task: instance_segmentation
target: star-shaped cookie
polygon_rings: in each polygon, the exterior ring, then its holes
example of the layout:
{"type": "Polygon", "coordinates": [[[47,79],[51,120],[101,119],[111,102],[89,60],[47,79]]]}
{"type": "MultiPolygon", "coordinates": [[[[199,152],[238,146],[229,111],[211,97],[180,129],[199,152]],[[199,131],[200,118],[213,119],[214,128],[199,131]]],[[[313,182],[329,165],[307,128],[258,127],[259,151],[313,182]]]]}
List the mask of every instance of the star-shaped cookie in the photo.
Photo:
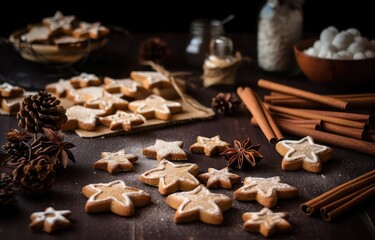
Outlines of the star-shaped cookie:
{"type": "Polygon", "coordinates": [[[207,156],[213,156],[214,154],[222,152],[226,150],[230,145],[230,144],[221,140],[219,135],[210,138],[199,136],[197,138],[197,142],[190,146],[189,150],[194,153],[203,153],[207,156]]]}
{"type": "Polygon", "coordinates": [[[38,212],[32,213],[30,217],[31,221],[32,222],[28,225],[34,230],[41,230],[46,232],[49,233],[53,232],[57,230],[67,228],[71,226],[71,222],[67,219],[71,216],[71,211],[69,210],[56,210],[51,207],[47,207],[44,212],[38,212]]]}
{"type": "Polygon", "coordinates": [[[142,152],[147,158],[151,158],[156,159],[160,161],[164,159],[169,160],[187,160],[187,155],[183,149],[182,150],[183,145],[183,141],[177,141],[169,142],[158,139],[155,142],[155,144],[143,149],[142,152]]]}
{"type": "Polygon", "coordinates": [[[135,101],[129,103],[129,109],[134,112],[137,113],[141,114],[147,118],[151,118],[154,117],[158,119],[164,120],[168,120],[172,117],[172,113],[177,113],[182,111],[182,107],[181,103],[167,100],[159,96],[155,95],[152,95],[143,100],[139,100],[135,101]]]}
{"type": "Polygon", "coordinates": [[[333,152],[331,148],[321,145],[315,144],[313,139],[309,136],[297,141],[289,140],[285,140],[281,141],[276,144],[276,149],[283,157],[282,163],[281,165],[283,170],[294,170],[303,168],[307,171],[317,173],[321,171],[322,167],[322,163],[331,159],[333,155],[333,152]]]}
{"type": "Polygon", "coordinates": [[[65,16],[59,11],[57,11],[53,17],[44,18],[42,22],[43,22],[44,25],[48,26],[50,30],[53,34],[53,32],[61,31],[67,34],[71,33],[72,31],[72,25],[76,18],[74,17],[76,16],[65,16]]]}
{"type": "Polygon", "coordinates": [[[224,168],[220,170],[218,170],[214,168],[208,168],[208,172],[198,175],[198,179],[206,184],[208,188],[216,188],[220,187],[226,189],[231,189],[232,187],[232,183],[236,183],[241,181],[241,177],[239,175],[232,173],[229,172],[228,168],[224,168]]]}
{"type": "Polygon", "coordinates": [[[214,224],[217,225],[223,223],[223,217],[222,212],[228,210],[232,204],[232,200],[224,194],[219,194],[211,193],[207,188],[201,185],[191,191],[175,193],[168,196],[166,200],[168,205],[177,210],[174,217],[174,222],[177,223],[189,222],[197,220],[210,224],[214,224]]]}
{"type": "Polygon", "coordinates": [[[6,82],[0,84],[0,97],[15,97],[23,94],[26,91],[23,88],[16,86],[10,84],[6,82]]]}
{"type": "Polygon", "coordinates": [[[114,79],[107,77],[104,78],[104,84],[105,82],[104,88],[107,92],[112,93],[121,93],[128,97],[139,99],[141,98],[145,98],[149,93],[140,83],[129,78],[121,79],[114,79]]]}
{"type": "Polygon", "coordinates": [[[90,131],[95,130],[96,127],[97,117],[105,114],[104,110],[92,109],[87,108],[80,106],[73,106],[69,108],[68,108],[66,112],[66,115],[68,119],[66,123],[62,126],[62,130],[66,130],[81,129],[90,131]]]}
{"type": "Polygon", "coordinates": [[[88,213],[102,212],[109,211],[121,216],[132,216],[135,210],[134,207],[139,207],[147,205],[151,202],[151,198],[149,194],[139,189],[127,186],[125,184],[122,180],[116,180],[116,181],[105,183],[90,184],[83,187],[82,192],[88,199],[85,206],[85,211],[88,213]]]}
{"type": "Polygon", "coordinates": [[[247,212],[242,215],[242,218],[244,222],[243,227],[245,230],[253,232],[260,232],[263,236],[268,237],[272,235],[277,232],[288,232],[292,230],[292,227],[288,221],[290,215],[286,212],[281,212],[275,213],[271,211],[271,210],[267,208],[263,208],[260,212],[247,212]]]}
{"type": "Polygon", "coordinates": [[[133,164],[131,164],[135,162],[139,159],[138,158],[137,156],[133,154],[129,154],[125,153],[125,150],[121,150],[114,153],[110,152],[102,152],[101,155],[101,159],[94,163],[94,168],[100,170],[106,170],[111,174],[115,173],[119,171],[129,171],[133,169],[133,164]]]}
{"type": "Polygon", "coordinates": [[[68,91],[72,89],[73,89],[73,87],[70,82],[70,80],[61,79],[57,82],[46,85],[45,90],[46,88],[46,91],[54,94],[58,97],[64,97],[66,96],[68,91]]]}
{"type": "Polygon", "coordinates": [[[114,114],[105,117],[101,117],[100,120],[103,124],[107,126],[112,130],[117,130],[121,129],[125,131],[129,131],[131,130],[133,126],[137,126],[146,123],[146,119],[141,115],[139,114],[129,113],[119,110],[114,114]]]}
{"type": "Polygon", "coordinates": [[[157,168],[149,170],[141,175],[139,179],[143,182],[150,185],[154,186],[158,186],[159,192],[163,195],[167,195],[174,192],[178,190],[191,190],[199,185],[199,181],[194,177],[198,174],[199,170],[198,165],[189,163],[185,164],[174,164],[166,160],[162,160],[159,164],[157,168]]]}
{"type": "Polygon", "coordinates": [[[127,109],[128,105],[128,101],[114,95],[110,94],[106,92],[103,92],[103,95],[97,98],[92,99],[85,102],[84,105],[85,107],[92,108],[100,109],[106,112],[106,114],[111,114],[113,111],[118,110],[123,110],[127,109]]]}
{"type": "Polygon", "coordinates": [[[68,90],[67,94],[67,98],[72,101],[76,105],[82,105],[87,101],[98,98],[102,96],[103,96],[104,90],[103,88],[99,87],[84,87],[86,88],[76,89],[72,89],[68,90]]]}
{"type": "Polygon", "coordinates": [[[158,72],[148,71],[132,71],[130,74],[131,78],[142,83],[143,86],[147,89],[158,88],[162,88],[171,87],[171,84],[168,78],[158,72]]]}
{"type": "Polygon", "coordinates": [[[73,34],[74,37],[79,38],[87,38],[96,39],[106,35],[109,34],[109,29],[103,26],[102,26],[100,22],[89,23],[85,22],[81,22],[78,28],[75,29],[72,34],[73,34]]]}
{"type": "Polygon", "coordinates": [[[273,207],[277,202],[278,198],[290,198],[298,196],[298,191],[296,188],[284,183],[280,183],[280,177],[276,176],[277,177],[263,178],[249,177],[245,178],[244,182],[244,186],[236,190],[233,195],[234,199],[241,201],[250,201],[255,200],[262,205],[269,208],[273,207]]]}
{"type": "Polygon", "coordinates": [[[90,74],[82,72],[80,75],[72,77],[70,80],[71,85],[75,88],[83,88],[91,86],[97,86],[101,84],[101,80],[94,74],[90,74]]]}

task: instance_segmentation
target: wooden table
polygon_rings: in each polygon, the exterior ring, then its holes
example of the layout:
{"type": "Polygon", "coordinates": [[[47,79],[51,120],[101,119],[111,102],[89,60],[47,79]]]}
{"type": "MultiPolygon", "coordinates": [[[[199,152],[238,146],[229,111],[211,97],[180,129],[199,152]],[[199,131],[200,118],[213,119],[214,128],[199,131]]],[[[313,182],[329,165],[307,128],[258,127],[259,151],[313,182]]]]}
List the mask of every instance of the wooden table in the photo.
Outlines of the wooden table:
{"type": "MultiPolygon", "coordinates": [[[[245,232],[242,228],[243,223],[241,216],[244,212],[261,210],[262,206],[255,202],[233,202],[232,208],[224,213],[224,223],[218,227],[199,222],[174,225],[173,218],[175,211],[166,204],[165,197],[159,194],[157,188],[141,183],[138,179],[140,174],[157,166],[157,161],[148,159],[142,156],[141,149],[154,143],[155,139],[162,139],[167,141],[182,140],[186,151],[199,135],[210,137],[216,135],[231,143],[236,139],[241,140],[249,137],[254,144],[261,144],[260,151],[265,158],[254,168],[246,171],[232,170],[243,178],[248,176],[259,177],[281,176],[282,181],[299,188],[299,198],[287,200],[279,200],[273,211],[289,211],[294,229],[292,233],[276,235],[276,238],[287,239],[369,239],[375,239],[375,204],[373,200],[365,203],[333,222],[326,222],[321,219],[303,215],[299,208],[300,204],[326,191],[375,168],[375,162],[373,157],[334,147],[334,156],[332,160],[324,164],[322,173],[316,174],[300,171],[287,172],[280,169],[281,158],[259,129],[252,127],[249,122],[251,116],[246,109],[231,117],[218,116],[211,120],[191,122],[153,130],[114,137],[91,139],[83,139],[72,133],[66,133],[66,140],[77,144],[73,151],[77,161],[75,164],[69,163],[68,168],[58,173],[56,184],[47,195],[36,197],[18,197],[16,207],[1,211],[0,226],[0,239],[56,239],[55,236],[62,239],[251,239],[261,238],[261,234],[245,232]],[[118,179],[123,180],[129,185],[142,189],[152,196],[152,204],[137,209],[134,217],[129,218],[117,216],[111,213],[88,214],[83,211],[86,199],[81,192],[82,187],[91,183],[108,182],[118,179]],[[50,235],[40,232],[34,232],[28,227],[30,214],[36,211],[41,211],[50,206],[60,210],[67,209],[72,210],[73,229],[50,235]],[[124,149],[139,156],[133,172],[121,172],[110,176],[106,171],[97,171],[93,169],[93,163],[100,158],[100,153],[104,151],[113,151],[124,149]]],[[[126,77],[130,70],[143,69],[135,61],[139,42],[151,35],[144,34],[135,36],[131,36],[124,41],[121,37],[115,39],[103,49],[91,55],[89,60],[78,70],[116,77],[126,77]]],[[[26,62],[8,50],[0,49],[1,75],[38,87],[59,76],[72,75],[66,69],[59,71],[26,62]]],[[[264,73],[251,66],[246,65],[240,70],[236,85],[250,85],[261,94],[266,93],[255,87],[256,80],[260,77],[309,90],[324,93],[332,92],[330,89],[312,84],[301,75],[296,77],[286,77],[264,73]]],[[[171,59],[167,64],[170,69],[191,70],[185,65],[183,54],[185,36],[170,34],[159,35],[167,41],[172,50],[171,59]]],[[[211,99],[220,89],[215,88],[207,89],[200,88],[200,83],[197,77],[188,79],[189,93],[205,105],[209,107],[211,99]]],[[[221,168],[226,166],[226,160],[222,157],[209,157],[188,152],[188,162],[198,163],[201,172],[206,172],[208,167],[221,168]]],[[[253,35],[237,34],[232,36],[236,47],[245,55],[255,57],[255,39],[253,35]]],[[[14,116],[0,116],[0,133],[6,132],[16,127],[17,123],[14,116]]],[[[231,197],[234,190],[240,187],[243,183],[238,183],[230,190],[212,190],[231,197]]],[[[362,85],[350,91],[367,91],[362,85]]],[[[6,141],[3,135],[0,139],[1,146],[6,141]]],[[[1,170],[10,171],[2,166],[1,170]]]]}

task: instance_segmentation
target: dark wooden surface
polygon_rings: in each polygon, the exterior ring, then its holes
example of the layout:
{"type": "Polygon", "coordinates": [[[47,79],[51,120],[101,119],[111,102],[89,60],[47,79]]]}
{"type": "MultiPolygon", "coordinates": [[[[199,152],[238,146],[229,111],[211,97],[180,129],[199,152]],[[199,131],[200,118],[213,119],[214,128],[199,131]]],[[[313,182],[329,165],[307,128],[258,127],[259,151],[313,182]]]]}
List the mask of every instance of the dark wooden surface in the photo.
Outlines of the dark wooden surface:
{"type": "MultiPolygon", "coordinates": [[[[229,117],[219,116],[212,120],[191,122],[144,132],[107,138],[83,139],[72,133],[66,133],[66,140],[77,144],[73,150],[77,163],[69,165],[66,170],[59,172],[56,183],[47,195],[36,197],[17,197],[18,201],[14,208],[3,210],[0,215],[0,239],[159,239],[253,239],[262,238],[261,234],[245,232],[242,228],[243,223],[241,216],[244,212],[261,210],[262,206],[256,202],[233,202],[232,208],[224,213],[224,224],[217,226],[196,222],[176,225],[172,222],[175,211],[166,204],[165,197],[159,194],[157,188],[141,183],[138,179],[140,174],[157,166],[157,161],[148,159],[142,156],[141,149],[154,143],[155,139],[162,139],[168,141],[183,140],[186,151],[199,135],[210,137],[219,134],[222,139],[231,143],[236,139],[242,140],[249,137],[254,144],[262,144],[260,151],[265,158],[254,168],[246,171],[233,170],[243,178],[248,176],[259,177],[281,176],[282,181],[298,188],[300,193],[298,198],[287,200],[279,200],[273,211],[289,211],[294,231],[288,234],[275,235],[276,239],[354,239],[375,239],[375,204],[373,200],[365,203],[333,222],[326,222],[319,218],[305,216],[299,209],[300,204],[328,190],[375,168],[375,158],[334,147],[334,156],[332,160],[324,164],[323,170],[319,175],[302,171],[285,172],[280,167],[281,158],[270,143],[269,144],[259,129],[249,126],[250,115],[246,109],[233,116],[229,117]],[[86,199],[81,192],[82,187],[91,183],[104,183],[118,179],[124,180],[128,185],[142,189],[152,195],[152,203],[148,206],[136,209],[135,217],[120,217],[110,213],[88,214],[83,211],[86,199]],[[34,232],[28,227],[30,214],[36,211],[41,211],[50,206],[60,210],[67,209],[72,211],[73,228],[50,235],[40,232],[34,232]],[[105,171],[95,171],[93,165],[103,151],[116,151],[120,149],[139,155],[139,161],[135,164],[134,171],[110,175],[105,171]]],[[[138,43],[150,35],[143,34],[129,37],[116,37],[106,47],[91,55],[86,63],[75,68],[59,70],[26,62],[20,58],[13,52],[4,48],[0,50],[0,69],[2,76],[20,84],[37,88],[50,81],[55,81],[58,77],[72,75],[76,70],[90,72],[113,77],[126,77],[130,70],[145,68],[139,66],[136,61],[138,43]]],[[[262,94],[266,93],[255,87],[256,80],[260,77],[322,93],[332,93],[334,89],[315,85],[309,82],[301,75],[295,77],[281,76],[264,73],[251,66],[246,65],[240,70],[236,85],[249,85],[262,94]]],[[[186,38],[182,35],[160,34],[167,41],[172,51],[170,59],[166,64],[170,69],[193,70],[185,64],[183,49],[186,38]]],[[[207,89],[200,88],[199,68],[194,76],[188,79],[189,93],[198,99],[205,105],[209,107],[211,99],[220,89],[215,88],[207,89]]],[[[226,166],[226,160],[222,157],[209,157],[188,152],[188,162],[198,163],[201,172],[206,172],[208,167],[221,168],[226,166]]],[[[255,58],[255,36],[239,34],[232,36],[236,47],[245,55],[255,58]]],[[[0,133],[4,133],[16,127],[16,118],[12,116],[0,116],[0,133]]],[[[240,187],[243,183],[238,183],[230,190],[212,190],[231,197],[234,190],[240,187]]],[[[363,84],[341,91],[369,91],[363,84]]],[[[0,144],[5,143],[5,136],[0,134],[0,144]]],[[[2,166],[1,171],[10,171],[2,166]]],[[[224,89],[231,91],[235,87],[224,89]]],[[[291,140],[296,138],[287,135],[291,140]]]]}

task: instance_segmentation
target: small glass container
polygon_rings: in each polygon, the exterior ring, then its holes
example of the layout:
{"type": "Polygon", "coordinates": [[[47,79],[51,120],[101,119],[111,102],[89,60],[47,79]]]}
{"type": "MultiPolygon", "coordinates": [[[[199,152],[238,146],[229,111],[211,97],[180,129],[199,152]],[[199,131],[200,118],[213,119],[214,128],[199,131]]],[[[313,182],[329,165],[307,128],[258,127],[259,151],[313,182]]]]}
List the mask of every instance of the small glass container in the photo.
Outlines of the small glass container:
{"type": "Polygon", "coordinates": [[[190,65],[196,67],[202,67],[204,60],[209,52],[209,46],[211,39],[215,38],[224,34],[224,28],[221,21],[216,19],[199,19],[193,21],[190,26],[190,30],[189,37],[186,48],[187,60],[190,65]]]}

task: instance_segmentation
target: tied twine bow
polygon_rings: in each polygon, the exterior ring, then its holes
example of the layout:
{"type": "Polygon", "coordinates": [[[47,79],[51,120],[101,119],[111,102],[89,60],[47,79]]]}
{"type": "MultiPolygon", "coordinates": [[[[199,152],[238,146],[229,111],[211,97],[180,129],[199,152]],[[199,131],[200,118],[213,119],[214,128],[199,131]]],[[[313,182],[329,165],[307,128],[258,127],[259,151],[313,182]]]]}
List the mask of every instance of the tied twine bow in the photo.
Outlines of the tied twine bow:
{"type": "Polygon", "coordinates": [[[153,61],[147,61],[146,64],[150,66],[156,71],[161,74],[169,80],[172,86],[184,103],[185,103],[191,107],[196,110],[202,111],[208,114],[208,110],[199,106],[186,97],[178,85],[176,81],[176,77],[191,74],[187,72],[176,72],[172,73],[167,70],[162,66],[158,64],[153,61]]]}

